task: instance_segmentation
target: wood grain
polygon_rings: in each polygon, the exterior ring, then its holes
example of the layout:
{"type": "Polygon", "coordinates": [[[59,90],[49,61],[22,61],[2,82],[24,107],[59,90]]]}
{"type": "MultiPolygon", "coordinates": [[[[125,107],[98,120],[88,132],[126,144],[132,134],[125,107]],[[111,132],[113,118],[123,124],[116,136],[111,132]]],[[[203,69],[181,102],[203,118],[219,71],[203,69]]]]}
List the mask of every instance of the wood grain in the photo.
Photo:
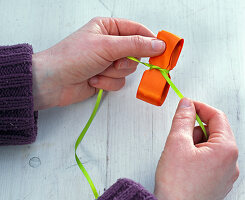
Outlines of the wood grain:
{"type": "MultiPolygon", "coordinates": [[[[145,0],[125,1],[100,0],[96,1],[75,0],[71,1],[63,0],[46,0],[38,1],[24,0],[20,1],[10,0],[6,1],[0,0],[0,45],[7,45],[26,42],[32,44],[35,52],[43,50],[53,45],[83,25],[95,16],[109,16],[127,18],[142,23],[155,32],[164,29],[179,35],[185,39],[185,45],[178,64],[171,74],[173,81],[185,96],[207,103],[222,110],[227,114],[236,137],[240,152],[239,156],[240,176],[233,189],[227,197],[226,200],[245,200],[245,148],[243,144],[245,140],[245,69],[245,30],[244,26],[245,16],[245,0],[203,0],[157,0],[149,1],[145,0]]],[[[127,84],[121,91],[107,93],[97,116],[78,151],[79,155],[101,194],[119,178],[124,177],[130,178],[140,183],[152,192],[154,187],[154,172],[171,125],[172,118],[179,100],[176,94],[171,89],[166,101],[162,107],[155,107],[136,99],[135,95],[144,67],[139,65],[138,70],[127,78],[127,84]]],[[[39,128],[37,141],[33,145],[0,147],[0,199],[18,200],[65,199],[93,199],[93,195],[85,179],[76,165],[74,157],[74,143],[79,133],[89,117],[96,99],[92,98],[87,101],[64,108],[56,108],[39,112],[39,128]]]]}

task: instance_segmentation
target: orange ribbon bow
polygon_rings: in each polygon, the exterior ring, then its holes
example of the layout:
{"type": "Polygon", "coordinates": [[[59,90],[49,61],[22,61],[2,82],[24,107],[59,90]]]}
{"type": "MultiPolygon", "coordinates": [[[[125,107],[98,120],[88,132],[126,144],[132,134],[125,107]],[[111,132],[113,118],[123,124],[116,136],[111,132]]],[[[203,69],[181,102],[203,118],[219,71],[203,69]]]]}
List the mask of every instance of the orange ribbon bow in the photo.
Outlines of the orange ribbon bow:
{"type": "MultiPolygon", "coordinates": [[[[145,70],[140,83],[138,89],[136,97],[141,100],[145,101],[154,105],[161,106],[165,100],[167,96],[169,89],[169,85],[164,78],[159,70],[155,69],[145,70]]],[[[182,49],[185,40],[173,34],[166,31],[160,31],[157,36],[157,38],[164,41],[166,45],[165,51],[162,55],[150,58],[149,63],[160,67],[163,69],[171,70],[175,67],[182,49]]],[[[167,75],[171,78],[169,74],[167,75]]]]}

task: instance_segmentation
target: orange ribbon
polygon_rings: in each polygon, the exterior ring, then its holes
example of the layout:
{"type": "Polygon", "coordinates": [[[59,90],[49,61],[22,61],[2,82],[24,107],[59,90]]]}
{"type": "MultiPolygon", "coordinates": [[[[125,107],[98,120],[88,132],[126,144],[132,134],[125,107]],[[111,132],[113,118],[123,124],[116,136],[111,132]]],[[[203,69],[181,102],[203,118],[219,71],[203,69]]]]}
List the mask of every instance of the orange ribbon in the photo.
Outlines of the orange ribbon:
{"type": "MultiPolygon", "coordinates": [[[[169,85],[164,78],[159,70],[155,69],[145,70],[140,83],[138,89],[136,97],[141,100],[145,101],[154,105],[161,106],[165,100],[167,96],[169,89],[169,85]]],[[[162,55],[150,58],[149,63],[160,67],[163,69],[171,70],[175,67],[182,49],[185,40],[173,34],[166,31],[160,31],[157,36],[157,38],[164,41],[166,45],[165,51],[162,55]]],[[[171,78],[169,74],[167,75],[171,78]]]]}

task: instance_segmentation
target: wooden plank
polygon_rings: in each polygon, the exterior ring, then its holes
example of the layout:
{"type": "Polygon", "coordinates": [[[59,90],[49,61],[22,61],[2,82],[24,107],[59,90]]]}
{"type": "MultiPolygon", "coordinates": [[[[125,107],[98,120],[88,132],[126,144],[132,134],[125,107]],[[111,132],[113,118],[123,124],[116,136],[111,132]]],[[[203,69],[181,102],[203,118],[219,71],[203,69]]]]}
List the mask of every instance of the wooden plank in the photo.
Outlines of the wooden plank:
{"type": "MultiPolygon", "coordinates": [[[[135,0],[113,1],[109,0],[89,1],[75,0],[71,2],[63,0],[55,1],[48,0],[38,1],[25,0],[21,1],[0,1],[1,20],[0,25],[0,44],[3,45],[27,42],[32,44],[35,52],[45,49],[53,45],[80,27],[95,16],[109,16],[127,18],[144,24],[156,33],[162,29],[168,30],[185,38],[185,45],[177,67],[171,73],[173,81],[185,95],[193,99],[205,102],[226,112],[236,137],[240,152],[239,159],[240,177],[226,200],[245,199],[245,149],[242,143],[245,139],[244,133],[245,129],[245,83],[244,79],[245,33],[244,25],[245,17],[245,2],[241,0],[234,1],[230,0],[219,1],[211,0],[202,1],[192,0],[181,1],[161,0],[148,1],[144,0],[135,0]]],[[[79,149],[78,153],[92,177],[96,186],[101,193],[119,178],[126,177],[139,182],[149,190],[153,191],[155,169],[171,125],[171,121],[179,99],[171,89],[166,101],[162,107],[153,106],[136,99],[135,95],[144,68],[141,64],[135,73],[127,78],[127,85],[119,92],[112,92],[107,94],[92,126],[79,149]]],[[[39,113],[39,131],[37,141],[31,145],[16,147],[0,147],[0,191],[2,199],[53,199],[92,199],[93,195],[85,179],[75,164],[74,155],[74,143],[83,126],[86,122],[93,108],[95,97],[87,101],[64,108],[56,108],[39,113]]]]}

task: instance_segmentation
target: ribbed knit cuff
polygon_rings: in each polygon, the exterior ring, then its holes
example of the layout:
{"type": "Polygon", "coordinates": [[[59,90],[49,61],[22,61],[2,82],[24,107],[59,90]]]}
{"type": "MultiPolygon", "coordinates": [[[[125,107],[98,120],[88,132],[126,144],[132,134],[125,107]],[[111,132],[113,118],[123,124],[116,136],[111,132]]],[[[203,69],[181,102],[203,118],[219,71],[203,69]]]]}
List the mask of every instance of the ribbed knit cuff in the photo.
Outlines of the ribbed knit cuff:
{"type": "Polygon", "coordinates": [[[27,144],[31,143],[35,140],[37,133],[37,119],[38,113],[33,110],[32,82],[32,56],[33,52],[31,46],[27,44],[18,44],[20,45],[8,46],[0,46],[0,145],[10,145],[27,144]]]}
{"type": "Polygon", "coordinates": [[[157,200],[155,196],[144,189],[144,187],[137,183],[129,179],[119,179],[116,183],[112,185],[109,189],[105,191],[103,195],[98,198],[98,200],[157,200]]]}

